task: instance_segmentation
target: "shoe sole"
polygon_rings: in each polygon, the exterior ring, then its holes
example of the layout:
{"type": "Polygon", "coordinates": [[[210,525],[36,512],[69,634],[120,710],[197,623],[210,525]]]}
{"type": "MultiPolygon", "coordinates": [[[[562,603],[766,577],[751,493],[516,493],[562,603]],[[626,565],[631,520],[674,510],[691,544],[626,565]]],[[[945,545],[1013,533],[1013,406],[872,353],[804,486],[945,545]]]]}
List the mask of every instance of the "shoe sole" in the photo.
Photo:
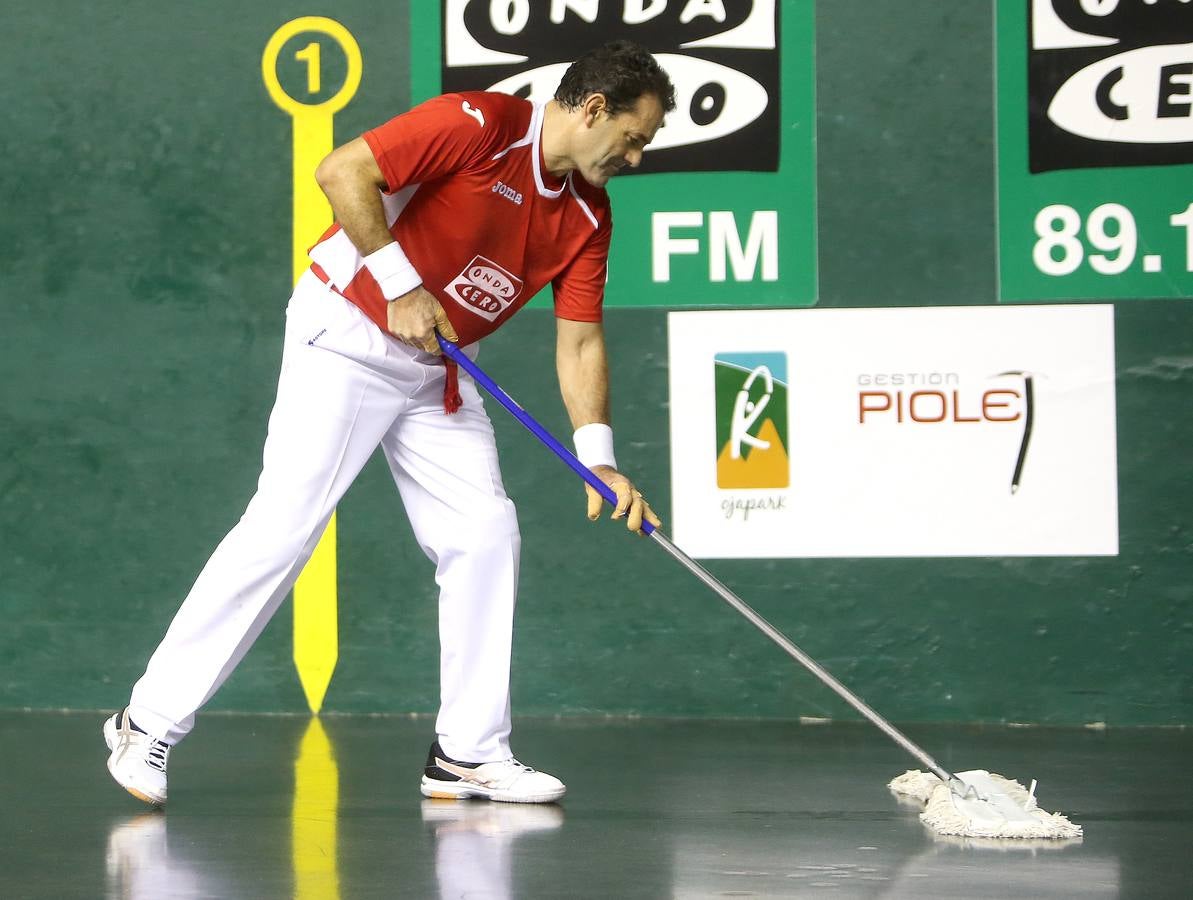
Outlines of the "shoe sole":
{"type": "Polygon", "coordinates": [[[435,799],[460,800],[475,799],[484,799],[496,802],[517,803],[551,803],[563,797],[566,792],[566,787],[536,794],[516,794],[506,791],[491,789],[463,782],[445,782],[423,776],[421,784],[421,792],[424,797],[435,799]]]}
{"type": "MultiPolygon", "coordinates": [[[[165,798],[156,798],[126,784],[120,780],[113,768],[113,757],[109,756],[107,763],[108,771],[116,782],[131,795],[141,801],[154,807],[162,807],[166,802],[165,798]]],[[[114,717],[105,721],[103,728],[105,743],[111,753],[114,753],[117,740],[114,717]]]]}

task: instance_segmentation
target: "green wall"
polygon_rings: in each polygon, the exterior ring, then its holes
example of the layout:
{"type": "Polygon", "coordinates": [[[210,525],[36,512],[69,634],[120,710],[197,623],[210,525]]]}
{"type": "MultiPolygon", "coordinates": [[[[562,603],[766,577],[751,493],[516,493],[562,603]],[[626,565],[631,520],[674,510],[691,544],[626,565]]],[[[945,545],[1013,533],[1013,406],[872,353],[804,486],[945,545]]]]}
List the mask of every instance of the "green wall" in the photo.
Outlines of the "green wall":
{"type": "MultiPolygon", "coordinates": [[[[4,62],[0,238],[0,534],[0,707],[108,708],[120,705],[207,555],[239,516],[254,487],[276,372],[289,277],[289,121],[266,97],[259,54],[275,27],[313,9],[282,3],[128,3],[103,10],[55,0],[13,7],[0,40],[4,62]]],[[[709,568],[890,719],[1175,725],[1193,722],[1193,616],[1189,394],[1193,379],[1193,306],[1180,300],[1120,302],[1116,308],[1121,554],[1115,558],[715,561],[709,568]]],[[[816,14],[820,306],[994,304],[996,299],[992,11],[987,3],[822,1],[816,14]]],[[[580,486],[490,403],[524,534],[524,564],[515,660],[516,713],[622,713],[709,716],[852,716],[842,704],[649,543],[585,520],[580,486]]],[[[416,548],[384,466],[374,460],[340,507],[340,663],[325,704],[331,711],[434,711],[437,689],[435,598],[429,565],[416,548]]],[[[669,505],[666,319],[663,311],[614,309],[608,319],[620,460],[666,516],[669,505]]],[[[355,33],[364,54],[364,79],[356,99],[335,121],[340,141],[404,108],[408,100],[406,5],[343,0],[327,11],[355,33]]],[[[553,379],[553,323],[548,311],[528,310],[484,346],[485,367],[557,434],[568,431],[553,379]]],[[[290,659],[290,613],[283,611],[213,703],[212,709],[301,711],[305,705],[290,659]]]]}

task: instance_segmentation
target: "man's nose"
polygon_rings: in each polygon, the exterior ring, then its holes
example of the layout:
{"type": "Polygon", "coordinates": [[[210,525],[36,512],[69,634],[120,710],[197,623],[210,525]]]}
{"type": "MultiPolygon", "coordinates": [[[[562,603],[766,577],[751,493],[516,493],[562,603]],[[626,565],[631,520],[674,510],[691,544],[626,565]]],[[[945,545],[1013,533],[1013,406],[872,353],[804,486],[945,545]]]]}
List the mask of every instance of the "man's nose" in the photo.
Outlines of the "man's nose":
{"type": "Polygon", "coordinates": [[[625,154],[625,158],[628,165],[636,169],[641,163],[643,156],[643,151],[635,148],[630,150],[625,154]]]}

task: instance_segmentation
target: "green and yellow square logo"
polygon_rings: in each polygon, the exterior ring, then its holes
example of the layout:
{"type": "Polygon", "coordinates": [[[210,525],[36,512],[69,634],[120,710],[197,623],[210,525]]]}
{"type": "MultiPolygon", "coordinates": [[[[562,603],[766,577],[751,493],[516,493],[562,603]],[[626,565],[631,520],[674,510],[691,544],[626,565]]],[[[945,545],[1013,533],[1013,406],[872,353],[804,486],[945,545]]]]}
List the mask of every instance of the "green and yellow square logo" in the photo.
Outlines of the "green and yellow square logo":
{"type": "Polygon", "coordinates": [[[786,354],[781,352],[758,352],[754,353],[725,353],[714,356],[717,465],[717,487],[724,489],[787,488],[790,484],[789,439],[787,408],[788,371],[786,354]]]}

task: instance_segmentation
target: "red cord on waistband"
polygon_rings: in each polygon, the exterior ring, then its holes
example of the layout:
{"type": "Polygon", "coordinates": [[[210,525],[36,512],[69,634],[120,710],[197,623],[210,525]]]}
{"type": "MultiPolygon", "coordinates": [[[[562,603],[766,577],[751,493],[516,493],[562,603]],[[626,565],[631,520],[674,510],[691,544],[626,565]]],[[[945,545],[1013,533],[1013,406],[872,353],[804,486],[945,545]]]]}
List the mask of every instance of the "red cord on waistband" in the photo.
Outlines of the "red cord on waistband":
{"type": "Polygon", "coordinates": [[[445,413],[450,414],[456,413],[462,406],[462,398],[459,392],[458,377],[458,366],[454,361],[445,357],[443,361],[446,369],[443,401],[445,413]]]}

